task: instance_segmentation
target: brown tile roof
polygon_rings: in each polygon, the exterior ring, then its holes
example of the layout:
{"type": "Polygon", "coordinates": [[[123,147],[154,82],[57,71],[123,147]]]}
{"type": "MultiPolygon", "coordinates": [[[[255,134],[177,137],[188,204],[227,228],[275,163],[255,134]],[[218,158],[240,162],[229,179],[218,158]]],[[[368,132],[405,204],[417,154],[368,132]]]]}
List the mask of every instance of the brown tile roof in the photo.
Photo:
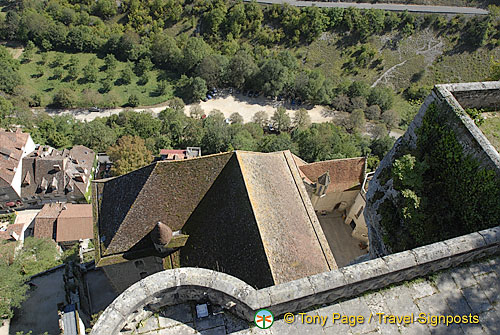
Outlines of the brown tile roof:
{"type": "Polygon", "coordinates": [[[71,204],[69,203],[64,205],[57,219],[57,231],[56,242],[75,241],[82,239],[93,238],[93,229],[92,208],[92,204],[71,204]]]}
{"type": "Polygon", "coordinates": [[[77,199],[83,198],[86,191],[86,187],[91,171],[95,157],[95,153],[91,150],[83,146],[76,146],[69,150],[60,151],[47,146],[40,146],[38,149],[23,159],[23,171],[22,178],[23,182],[21,190],[22,197],[42,196],[47,195],[68,196],[73,196],[77,199]],[[84,175],[84,181],[78,180],[74,177],[78,175],[84,175]]]}
{"type": "Polygon", "coordinates": [[[307,195],[295,162],[290,152],[256,153],[238,151],[179,161],[160,161],[126,175],[105,180],[94,181],[93,186],[95,233],[100,240],[99,247],[100,258],[112,257],[151,245],[150,233],[159,220],[175,231],[187,226],[189,230],[188,244],[181,251],[181,264],[188,262],[188,266],[207,266],[216,263],[231,273],[251,274],[253,266],[246,263],[261,244],[264,257],[272,273],[271,282],[279,283],[336,268],[336,264],[307,195]],[[231,234],[219,227],[233,226],[231,234]],[[253,225],[256,230],[246,229],[253,225]],[[235,250],[226,255],[228,249],[235,250]]]}
{"type": "Polygon", "coordinates": [[[167,225],[174,231],[180,230],[217,177],[231,156],[231,152],[186,160],[176,161],[160,161],[122,176],[93,183],[95,188],[94,195],[98,194],[98,200],[99,205],[97,209],[99,234],[102,241],[103,250],[101,250],[103,256],[121,253],[128,251],[151,231],[155,225],[159,221],[167,225]]]}
{"type": "Polygon", "coordinates": [[[5,187],[11,184],[15,174],[15,170],[18,166],[23,153],[23,149],[27,142],[30,134],[21,132],[19,129],[15,132],[6,131],[0,128],[0,187],[5,187]]]}
{"type": "Polygon", "coordinates": [[[48,238],[52,239],[54,235],[55,226],[56,220],[64,204],[58,203],[51,203],[49,204],[45,204],[42,209],[35,218],[34,229],[34,237],[41,238],[48,238]]]}
{"type": "Polygon", "coordinates": [[[9,226],[8,224],[6,231],[0,231],[0,239],[6,240],[10,240],[13,239],[12,235],[10,234],[15,233],[19,236],[21,235],[23,228],[24,225],[22,224],[10,224],[9,226]]]}
{"type": "Polygon", "coordinates": [[[259,229],[275,284],[282,283],[337,268],[332,254],[309,199],[290,151],[271,153],[237,152],[237,156],[240,163],[242,173],[253,210],[259,229]]]}
{"type": "Polygon", "coordinates": [[[321,175],[328,171],[330,176],[331,183],[327,189],[326,193],[344,191],[356,186],[361,185],[363,182],[365,171],[366,158],[362,157],[357,158],[339,159],[312,163],[305,165],[299,166],[300,170],[307,179],[315,183],[321,175]]]}

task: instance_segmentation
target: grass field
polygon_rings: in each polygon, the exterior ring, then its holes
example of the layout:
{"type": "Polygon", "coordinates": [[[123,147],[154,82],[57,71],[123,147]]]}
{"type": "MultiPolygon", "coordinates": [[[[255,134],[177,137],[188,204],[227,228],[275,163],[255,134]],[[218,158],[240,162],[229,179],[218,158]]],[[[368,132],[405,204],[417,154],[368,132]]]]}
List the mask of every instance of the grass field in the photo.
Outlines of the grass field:
{"type": "Polygon", "coordinates": [[[96,65],[100,69],[97,81],[89,83],[83,77],[82,69],[94,55],[86,53],[69,54],[51,51],[51,52],[36,53],[30,62],[21,62],[20,72],[25,84],[21,89],[27,97],[38,93],[41,98],[41,106],[51,105],[55,92],[64,87],[68,87],[75,92],[78,98],[77,106],[86,107],[95,105],[105,107],[121,106],[127,104],[130,95],[135,94],[139,99],[139,105],[151,105],[166,101],[172,97],[172,92],[158,96],[156,92],[159,78],[163,73],[158,70],[153,70],[148,73],[148,82],[142,85],[138,83],[139,79],[134,73],[131,83],[127,85],[122,85],[119,80],[121,71],[128,65],[123,62],[118,62],[115,72],[115,79],[113,87],[109,92],[102,94],[98,93],[103,87],[101,81],[107,76],[104,72],[104,59],[97,58],[96,65]],[[78,60],[79,76],[73,80],[68,79],[67,65],[71,56],[76,56],[78,60]],[[52,66],[54,61],[59,54],[63,56],[62,66],[52,66]],[[62,69],[62,79],[55,79],[54,72],[58,67],[62,69]],[[46,57],[45,63],[41,60],[46,57]]]}
{"type": "Polygon", "coordinates": [[[489,117],[485,119],[484,123],[480,127],[481,130],[495,148],[500,152],[500,113],[498,112],[493,115],[489,115],[489,117]]]}

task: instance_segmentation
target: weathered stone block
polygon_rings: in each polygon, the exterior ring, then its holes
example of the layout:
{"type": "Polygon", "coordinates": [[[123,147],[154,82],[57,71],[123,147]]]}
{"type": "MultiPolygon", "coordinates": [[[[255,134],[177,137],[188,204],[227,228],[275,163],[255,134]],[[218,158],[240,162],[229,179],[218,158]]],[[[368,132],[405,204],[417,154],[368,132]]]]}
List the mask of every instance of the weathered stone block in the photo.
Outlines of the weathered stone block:
{"type": "Polygon", "coordinates": [[[377,280],[377,278],[382,276],[390,271],[386,263],[380,258],[376,258],[376,259],[342,268],[341,270],[347,283],[352,284],[358,283],[367,280],[377,280]]]}
{"type": "Polygon", "coordinates": [[[478,233],[472,233],[443,241],[449,248],[452,253],[455,254],[465,253],[466,252],[483,247],[486,245],[484,238],[478,233]]]}
{"type": "Polygon", "coordinates": [[[334,270],[330,271],[321,273],[308,277],[311,284],[313,290],[315,294],[327,292],[341,288],[347,284],[347,282],[342,271],[338,270],[334,270]]]}
{"type": "Polygon", "coordinates": [[[133,313],[147,304],[152,300],[152,298],[142,285],[140,281],[130,287],[117,297],[111,305],[117,311],[125,318],[129,317],[133,313]]]}
{"type": "Polygon", "coordinates": [[[301,299],[314,294],[314,292],[311,284],[307,278],[300,279],[270,287],[269,291],[271,303],[274,305],[290,302],[296,300],[301,299]]]}
{"type": "Polygon", "coordinates": [[[91,335],[104,335],[115,334],[119,333],[121,329],[125,323],[125,320],[122,314],[117,311],[113,308],[108,307],[99,318],[99,319],[92,329],[91,335]]]}
{"type": "Polygon", "coordinates": [[[487,245],[496,243],[500,243],[500,226],[499,226],[484,230],[478,232],[484,239],[487,245]]]}
{"type": "Polygon", "coordinates": [[[386,264],[390,272],[394,272],[408,269],[417,265],[417,260],[416,262],[415,256],[410,250],[401,252],[382,257],[382,259],[386,264]]]}
{"type": "Polygon", "coordinates": [[[420,265],[432,262],[440,261],[445,260],[453,254],[449,248],[448,245],[443,242],[438,242],[436,243],[417,248],[410,250],[415,256],[416,262],[420,265]]]}

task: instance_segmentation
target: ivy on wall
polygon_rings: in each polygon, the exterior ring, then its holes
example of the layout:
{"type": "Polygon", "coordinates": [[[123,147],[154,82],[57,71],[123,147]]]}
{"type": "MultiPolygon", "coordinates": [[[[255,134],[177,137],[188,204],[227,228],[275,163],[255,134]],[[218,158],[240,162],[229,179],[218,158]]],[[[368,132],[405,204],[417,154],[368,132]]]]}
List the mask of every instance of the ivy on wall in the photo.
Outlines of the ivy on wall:
{"type": "Polygon", "coordinates": [[[417,131],[418,138],[416,149],[412,150],[407,149],[394,161],[391,171],[394,189],[398,191],[398,197],[386,199],[379,207],[378,213],[382,216],[381,224],[385,230],[384,242],[395,252],[404,250],[496,226],[500,223],[500,180],[493,170],[481,167],[479,161],[465,152],[457,139],[455,132],[447,125],[446,114],[434,103],[427,110],[421,127],[417,131]]]}

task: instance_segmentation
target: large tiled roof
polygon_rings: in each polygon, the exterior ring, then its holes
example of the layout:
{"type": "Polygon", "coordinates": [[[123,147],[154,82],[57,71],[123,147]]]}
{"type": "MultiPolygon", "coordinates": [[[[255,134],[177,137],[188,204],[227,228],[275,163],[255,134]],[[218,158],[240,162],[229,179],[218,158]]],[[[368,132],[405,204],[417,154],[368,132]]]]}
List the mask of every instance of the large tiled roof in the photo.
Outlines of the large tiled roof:
{"type": "Polygon", "coordinates": [[[15,169],[18,168],[23,153],[23,149],[27,142],[30,135],[28,133],[24,133],[19,130],[15,132],[6,131],[0,128],[0,187],[4,187],[11,184],[15,173],[15,169]]]}
{"type": "Polygon", "coordinates": [[[188,243],[181,251],[181,263],[196,266],[217,263],[231,273],[247,273],[254,265],[246,264],[242,257],[246,257],[251,261],[254,252],[262,248],[264,260],[272,273],[272,280],[275,284],[336,268],[336,264],[307,195],[295,162],[290,152],[258,153],[237,151],[180,161],[160,161],[123,176],[94,182],[94,217],[97,230],[95,235],[100,239],[99,248],[100,258],[128,252],[144,242],[158,221],[167,224],[173,232],[187,226],[188,243]]]}
{"type": "Polygon", "coordinates": [[[93,238],[92,204],[71,204],[69,203],[64,205],[57,219],[57,229],[56,242],[75,241],[82,239],[86,239],[93,238]]]}
{"type": "Polygon", "coordinates": [[[47,146],[41,146],[23,159],[22,187],[21,192],[22,197],[31,197],[41,193],[49,195],[66,196],[74,196],[75,199],[83,198],[85,194],[88,181],[92,170],[95,154],[91,149],[83,146],[76,146],[69,150],[65,149],[61,151],[55,149],[47,146]],[[83,179],[77,178],[78,175],[83,176],[83,179]]]}
{"type": "Polygon", "coordinates": [[[295,162],[290,151],[271,153],[237,152],[237,156],[255,217],[264,246],[275,284],[282,283],[329,270],[337,267],[327,242],[305,189],[295,162]]]}
{"type": "Polygon", "coordinates": [[[299,166],[300,170],[307,181],[316,182],[318,178],[327,172],[329,172],[331,182],[327,189],[326,193],[335,192],[341,192],[360,185],[363,183],[365,172],[366,158],[362,157],[357,158],[339,159],[312,163],[299,166]]]}
{"type": "Polygon", "coordinates": [[[98,197],[99,234],[105,250],[101,250],[103,256],[121,253],[128,251],[151,231],[158,221],[162,222],[170,227],[174,231],[180,230],[219,174],[231,156],[231,152],[187,160],[177,161],[160,161],[125,175],[103,181],[96,181],[95,185],[98,197]]]}
{"type": "Polygon", "coordinates": [[[58,203],[50,203],[44,205],[40,212],[39,212],[35,218],[34,229],[34,237],[39,238],[53,238],[54,228],[57,218],[64,204],[58,203]]]}

